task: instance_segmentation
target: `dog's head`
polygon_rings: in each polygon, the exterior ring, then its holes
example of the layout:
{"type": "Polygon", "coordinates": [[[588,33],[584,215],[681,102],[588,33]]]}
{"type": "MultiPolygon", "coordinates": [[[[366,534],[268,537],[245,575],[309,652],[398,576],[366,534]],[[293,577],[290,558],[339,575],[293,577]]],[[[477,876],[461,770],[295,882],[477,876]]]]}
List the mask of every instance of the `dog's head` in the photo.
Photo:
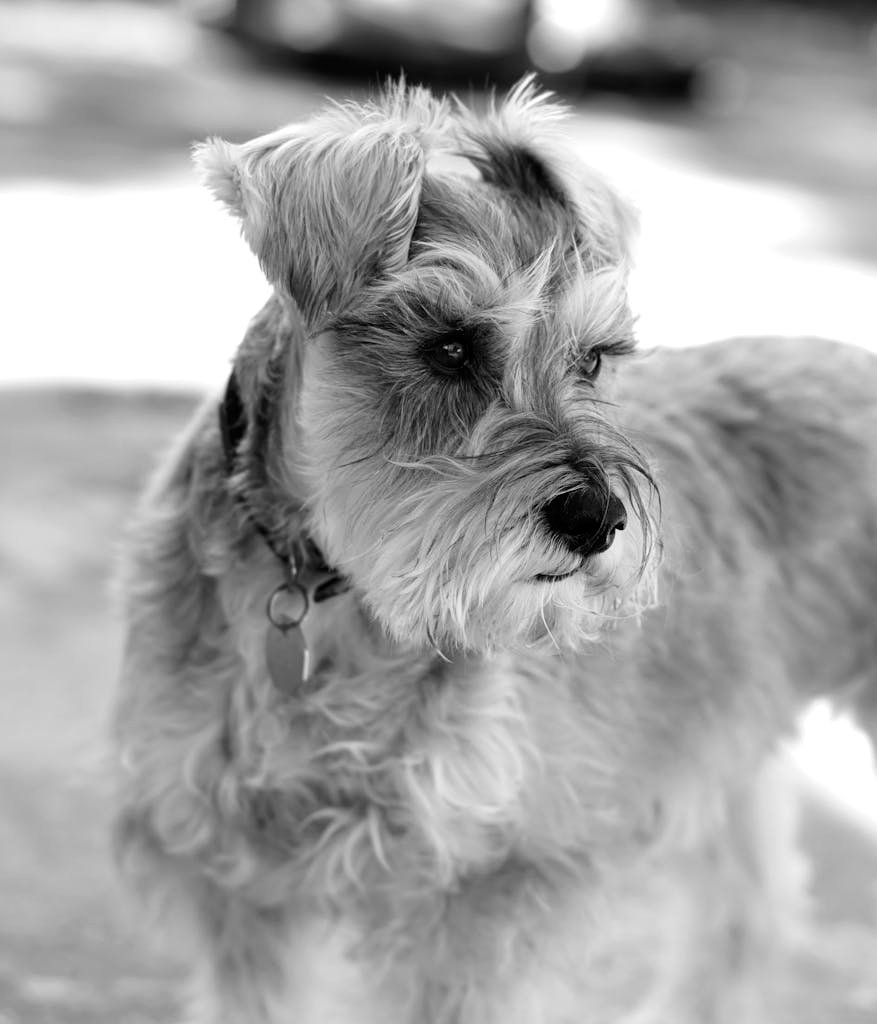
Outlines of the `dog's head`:
{"type": "MultiPolygon", "coordinates": [[[[612,381],[617,363],[634,348],[633,325],[626,298],[629,214],[605,184],[561,156],[557,129],[564,112],[525,82],[483,117],[399,85],[374,104],[338,106],[308,122],[236,147],[215,139],[198,148],[195,157],[208,184],[241,220],[243,232],[275,290],[270,317],[285,324],[280,347],[249,341],[238,360],[240,374],[282,381],[269,411],[281,442],[263,453],[278,505],[293,498],[303,507],[309,531],[331,563],[350,577],[386,630],[401,640],[477,648],[546,636],[566,645],[591,636],[607,621],[630,614],[646,602],[654,556],[654,492],[646,461],[613,422],[612,381]]],[[[244,379],[242,391],[254,401],[260,388],[244,379]]]]}

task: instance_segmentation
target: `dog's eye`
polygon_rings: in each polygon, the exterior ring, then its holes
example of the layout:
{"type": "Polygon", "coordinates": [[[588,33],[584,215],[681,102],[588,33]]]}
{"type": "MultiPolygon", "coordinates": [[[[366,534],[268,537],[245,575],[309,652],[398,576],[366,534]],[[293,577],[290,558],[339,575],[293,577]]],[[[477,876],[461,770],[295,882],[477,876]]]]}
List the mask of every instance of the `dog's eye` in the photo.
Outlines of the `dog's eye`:
{"type": "Polygon", "coordinates": [[[455,330],[442,335],[431,343],[427,351],[429,361],[439,370],[445,372],[451,372],[461,369],[468,364],[472,357],[472,338],[465,330],[455,330]]]}
{"type": "Polygon", "coordinates": [[[602,354],[599,348],[591,348],[583,357],[579,362],[577,366],[577,371],[580,377],[589,380],[594,380],[599,374],[602,363],[602,354]]]}

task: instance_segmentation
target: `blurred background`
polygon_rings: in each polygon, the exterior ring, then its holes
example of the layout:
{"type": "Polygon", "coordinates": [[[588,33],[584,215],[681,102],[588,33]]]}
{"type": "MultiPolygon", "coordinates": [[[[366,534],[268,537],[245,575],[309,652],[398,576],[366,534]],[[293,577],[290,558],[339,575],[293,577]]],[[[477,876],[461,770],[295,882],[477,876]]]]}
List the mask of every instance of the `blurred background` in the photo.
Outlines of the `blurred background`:
{"type": "MultiPolygon", "coordinates": [[[[222,385],[236,344],[267,290],[235,227],[196,184],[187,162],[190,142],[214,133],[238,141],[307,115],[329,97],[363,94],[388,72],[481,100],[487,84],[508,85],[531,67],[571,105],[570,139],[584,159],[607,174],[639,207],[643,219],[633,289],[643,345],[687,345],[740,333],[815,333],[877,348],[877,2],[796,3],[646,0],[127,0],[4,0],[0,13],[0,569],[0,1024],[157,1024],[175,1019],[180,969],[138,926],[115,887],[106,841],[107,792],[103,745],[121,636],[108,586],[120,531],[145,473],[201,395],[222,385]]],[[[790,746],[781,772],[799,797],[818,927],[789,973],[783,1021],[840,1024],[877,1022],[877,796],[871,747],[851,724],[820,703],[805,719],[800,742],[790,746]]]]}

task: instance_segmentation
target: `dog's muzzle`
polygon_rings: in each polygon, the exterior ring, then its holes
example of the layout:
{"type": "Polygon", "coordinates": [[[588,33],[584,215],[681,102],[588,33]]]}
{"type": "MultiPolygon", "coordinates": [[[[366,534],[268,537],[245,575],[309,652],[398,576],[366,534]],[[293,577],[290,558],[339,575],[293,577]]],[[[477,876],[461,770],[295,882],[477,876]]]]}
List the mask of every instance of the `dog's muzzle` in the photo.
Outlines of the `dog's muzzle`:
{"type": "Polygon", "coordinates": [[[571,551],[583,558],[608,550],[614,540],[616,531],[624,529],[627,523],[627,515],[625,507],[615,495],[600,488],[583,488],[556,495],[542,509],[543,518],[551,533],[571,551]]]}

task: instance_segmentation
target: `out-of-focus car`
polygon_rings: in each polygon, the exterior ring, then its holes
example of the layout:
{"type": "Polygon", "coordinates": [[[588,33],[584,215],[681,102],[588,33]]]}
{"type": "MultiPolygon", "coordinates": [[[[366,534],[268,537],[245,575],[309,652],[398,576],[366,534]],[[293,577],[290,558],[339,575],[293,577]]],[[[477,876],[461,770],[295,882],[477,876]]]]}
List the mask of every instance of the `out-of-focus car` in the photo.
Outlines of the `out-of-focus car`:
{"type": "Polygon", "coordinates": [[[678,9],[671,0],[336,0],[183,0],[184,7],[197,21],[226,29],[243,40],[281,51],[382,71],[410,70],[414,73],[506,81],[532,67],[562,88],[622,92],[657,98],[687,98],[693,93],[710,49],[705,21],[678,9]]]}

